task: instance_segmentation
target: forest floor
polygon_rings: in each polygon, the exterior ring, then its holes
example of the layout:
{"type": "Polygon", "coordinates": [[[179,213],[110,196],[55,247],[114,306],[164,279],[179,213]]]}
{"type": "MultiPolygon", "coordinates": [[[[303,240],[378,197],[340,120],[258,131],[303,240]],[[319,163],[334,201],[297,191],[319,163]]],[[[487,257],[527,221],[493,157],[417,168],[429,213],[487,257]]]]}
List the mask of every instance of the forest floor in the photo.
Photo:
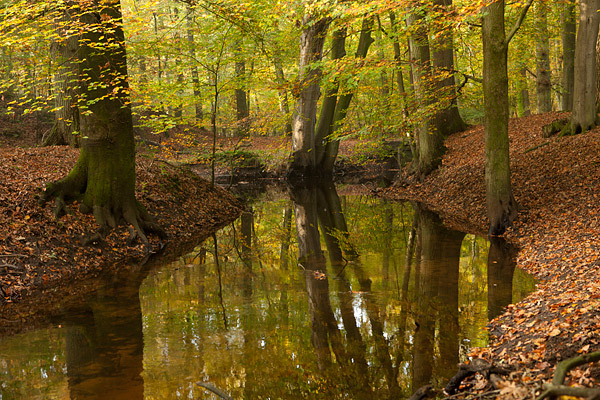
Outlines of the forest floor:
{"type": "MultiPolygon", "coordinates": [[[[507,399],[534,398],[542,383],[551,381],[557,361],[600,350],[600,129],[569,137],[543,139],[540,127],[566,115],[558,112],[510,120],[509,130],[511,167],[514,196],[520,207],[518,219],[505,235],[506,239],[518,246],[517,266],[534,275],[539,281],[537,290],[518,304],[509,305],[505,313],[489,324],[490,347],[473,349],[471,355],[514,370],[512,374],[496,384],[490,396],[507,399]]],[[[407,174],[400,177],[394,187],[381,191],[381,195],[396,199],[409,199],[421,202],[440,214],[448,226],[465,231],[486,234],[487,228],[484,173],[484,127],[478,126],[452,136],[446,141],[447,151],[441,167],[421,183],[407,174]]],[[[600,378],[598,363],[585,365],[570,374],[566,384],[578,386],[596,386],[600,378]]],[[[467,384],[467,397],[482,398],[490,386],[480,377],[467,384]]]]}

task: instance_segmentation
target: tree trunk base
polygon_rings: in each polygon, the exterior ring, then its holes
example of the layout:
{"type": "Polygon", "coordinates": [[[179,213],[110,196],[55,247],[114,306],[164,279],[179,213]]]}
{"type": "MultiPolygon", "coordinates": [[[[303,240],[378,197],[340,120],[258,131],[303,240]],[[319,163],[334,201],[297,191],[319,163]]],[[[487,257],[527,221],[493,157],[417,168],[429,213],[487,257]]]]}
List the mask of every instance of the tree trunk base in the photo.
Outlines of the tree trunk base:
{"type": "Polygon", "coordinates": [[[149,253],[149,243],[146,233],[156,233],[160,239],[166,239],[166,233],[156,222],[143,206],[132,196],[117,197],[118,200],[113,200],[103,204],[92,203],[91,196],[85,196],[88,188],[88,180],[87,169],[82,167],[82,158],[78,162],[68,176],[61,180],[47,184],[44,192],[39,201],[40,205],[44,205],[51,199],[55,200],[53,214],[57,219],[66,213],[70,212],[67,204],[76,200],[81,201],[79,210],[85,214],[93,213],[96,222],[99,226],[98,231],[81,239],[82,245],[88,245],[102,241],[112,229],[123,223],[127,226],[130,234],[126,245],[131,245],[137,238],[144,245],[145,251],[149,253]]]}

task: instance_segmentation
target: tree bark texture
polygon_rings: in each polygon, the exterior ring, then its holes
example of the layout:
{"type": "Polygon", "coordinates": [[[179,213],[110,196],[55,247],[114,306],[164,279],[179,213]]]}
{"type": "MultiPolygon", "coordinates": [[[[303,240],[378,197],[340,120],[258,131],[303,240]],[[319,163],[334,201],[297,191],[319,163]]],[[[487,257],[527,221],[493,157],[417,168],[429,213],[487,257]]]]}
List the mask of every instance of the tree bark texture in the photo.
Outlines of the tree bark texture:
{"type": "Polygon", "coordinates": [[[576,1],[567,0],[564,5],[563,12],[562,31],[561,35],[563,51],[562,56],[563,63],[562,68],[562,84],[561,111],[568,111],[572,110],[573,102],[574,78],[574,63],[575,55],[576,33],[576,1]]]}
{"type": "MultiPolygon", "coordinates": [[[[457,102],[457,96],[454,71],[455,71],[454,61],[453,28],[441,26],[435,33],[437,42],[432,53],[432,65],[436,73],[449,74],[445,78],[437,81],[436,97],[443,99],[442,104],[442,108],[437,111],[435,117],[435,125],[437,134],[446,137],[454,133],[462,131],[466,129],[466,125],[459,113],[457,102]]],[[[434,5],[444,14],[452,9],[452,0],[435,0],[434,5]]]]}
{"type": "Polygon", "coordinates": [[[598,10],[600,7],[600,0],[582,0],[579,2],[580,12],[575,57],[575,78],[573,96],[573,109],[570,130],[572,134],[586,131],[592,128],[596,125],[596,45],[599,28],[599,17],[598,10]]]}
{"type": "MultiPolygon", "coordinates": [[[[77,79],[79,72],[77,53],[79,39],[77,35],[67,34],[65,24],[71,23],[71,18],[68,14],[68,10],[65,10],[57,23],[58,35],[59,39],[55,40],[51,45],[51,54],[55,72],[53,79],[53,88],[55,96],[54,105],[57,109],[54,114],[54,125],[50,133],[43,141],[42,146],[57,145],[67,145],[78,148],[80,143],[79,111],[77,105],[77,79]]],[[[68,3],[67,7],[72,7],[72,4],[68,3]]]]}
{"type": "Polygon", "coordinates": [[[548,5],[545,1],[536,2],[536,21],[537,29],[536,52],[536,76],[537,98],[537,107],[538,113],[543,113],[552,111],[551,81],[550,58],[550,48],[548,26],[547,16],[548,10],[548,5]]]}
{"type": "Polygon", "coordinates": [[[484,63],[483,68],[484,80],[485,136],[485,171],[487,212],[490,224],[489,234],[494,235],[501,235],[517,216],[517,206],[512,194],[509,152],[508,125],[509,110],[508,99],[507,55],[508,45],[506,41],[504,18],[504,0],[487,2],[483,19],[483,43],[484,63]]]}
{"type": "Polygon", "coordinates": [[[315,126],[320,88],[320,81],[322,74],[321,68],[314,67],[314,63],[321,60],[326,33],[330,22],[328,18],[324,18],[312,22],[310,16],[304,16],[304,29],[301,35],[300,44],[299,78],[293,93],[297,99],[292,120],[292,158],[288,170],[288,176],[295,177],[312,176],[316,174],[316,154],[314,150],[315,136],[315,126]]]}

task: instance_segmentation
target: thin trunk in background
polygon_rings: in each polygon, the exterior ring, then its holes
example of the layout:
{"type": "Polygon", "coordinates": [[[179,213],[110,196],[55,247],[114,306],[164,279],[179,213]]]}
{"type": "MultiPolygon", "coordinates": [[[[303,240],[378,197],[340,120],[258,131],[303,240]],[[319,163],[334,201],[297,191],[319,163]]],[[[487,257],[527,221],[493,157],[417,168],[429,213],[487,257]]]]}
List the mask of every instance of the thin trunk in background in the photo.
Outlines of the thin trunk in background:
{"type": "Polygon", "coordinates": [[[536,24],[537,28],[536,41],[536,76],[537,98],[537,109],[538,113],[543,113],[552,111],[551,76],[550,63],[550,48],[548,26],[548,4],[544,1],[540,1],[536,3],[536,24]]]}
{"type": "Polygon", "coordinates": [[[192,81],[193,99],[196,121],[200,123],[203,119],[203,112],[199,73],[196,60],[196,47],[194,33],[195,18],[194,14],[194,10],[190,3],[188,4],[187,15],[187,37],[189,49],[190,63],[191,61],[190,73],[192,81]]]}
{"type": "MultiPolygon", "coordinates": [[[[446,78],[437,80],[436,97],[443,98],[441,102],[442,106],[436,113],[434,120],[437,134],[444,138],[454,133],[462,131],[466,129],[466,125],[459,113],[457,102],[457,95],[455,79],[454,52],[454,28],[450,26],[445,26],[443,24],[439,25],[440,29],[436,29],[434,33],[436,41],[432,55],[432,65],[436,74],[443,74],[446,78]]],[[[444,15],[452,11],[452,0],[435,0],[434,3],[440,13],[444,15]]]]}
{"type": "Polygon", "coordinates": [[[563,52],[562,53],[562,84],[561,111],[567,111],[572,110],[573,104],[574,74],[575,47],[576,41],[576,4],[574,0],[566,0],[563,6],[562,21],[562,31],[561,36],[563,52]]]}
{"type": "Polygon", "coordinates": [[[246,64],[243,49],[242,39],[238,38],[234,44],[235,62],[235,74],[236,78],[235,97],[236,110],[237,130],[237,136],[246,136],[248,133],[248,117],[249,119],[248,95],[246,83],[247,78],[246,75],[246,64]]]}

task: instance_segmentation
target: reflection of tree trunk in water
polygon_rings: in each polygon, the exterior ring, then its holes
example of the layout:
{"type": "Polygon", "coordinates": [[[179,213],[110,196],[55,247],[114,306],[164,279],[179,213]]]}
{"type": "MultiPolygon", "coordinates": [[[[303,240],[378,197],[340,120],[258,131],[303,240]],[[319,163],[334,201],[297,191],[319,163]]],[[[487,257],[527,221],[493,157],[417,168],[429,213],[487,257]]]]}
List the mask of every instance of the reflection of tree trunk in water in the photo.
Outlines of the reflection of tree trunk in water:
{"type": "Polygon", "coordinates": [[[298,261],[305,270],[305,276],[312,330],[311,341],[316,352],[319,368],[323,370],[329,367],[331,363],[331,352],[329,346],[329,341],[337,360],[341,363],[346,359],[341,342],[341,337],[329,299],[329,285],[327,277],[324,273],[326,268],[322,252],[318,228],[316,188],[301,187],[292,189],[291,196],[294,201],[295,220],[297,229],[299,256],[298,261]]]}
{"type": "Polygon", "coordinates": [[[449,230],[443,227],[438,216],[417,206],[416,210],[419,214],[419,229],[421,241],[420,272],[420,277],[417,283],[417,292],[418,298],[415,319],[417,326],[414,339],[415,346],[413,354],[413,390],[430,383],[433,374],[435,329],[436,325],[436,313],[439,319],[440,357],[438,365],[438,371],[442,377],[447,377],[453,373],[458,360],[459,347],[458,334],[458,275],[460,251],[464,233],[449,230]]]}
{"type": "Polygon", "coordinates": [[[384,289],[388,289],[388,283],[390,282],[389,271],[393,232],[394,212],[392,207],[390,203],[386,200],[382,198],[382,202],[385,206],[384,213],[384,218],[385,230],[383,240],[382,270],[382,280],[384,284],[384,289]]]}
{"type": "Polygon", "coordinates": [[[218,294],[222,311],[223,320],[224,324],[224,327],[227,331],[228,327],[228,322],[225,308],[223,299],[222,286],[222,274],[221,267],[219,259],[218,246],[217,238],[214,232],[212,236],[214,245],[214,261],[217,268],[218,278],[218,294]]]}
{"type": "Polygon", "coordinates": [[[254,215],[251,208],[249,210],[245,211],[241,214],[241,259],[245,267],[242,278],[242,290],[244,298],[251,298],[253,290],[252,289],[252,236],[254,220],[254,215]]]}
{"type": "MultiPolygon", "coordinates": [[[[251,209],[242,213],[241,218],[241,239],[242,245],[241,258],[245,267],[241,282],[242,287],[241,292],[244,300],[241,306],[241,327],[243,334],[243,342],[242,353],[243,365],[249,366],[254,364],[253,355],[255,351],[256,335],[254,335],[255,324],[259,324],[252,300],[253,296],[252,249],[252,236],[254,221],[254,215],[251,209]]],[[[255,368],[247,368],[244,383],[244,398],[256,398],[254,383],[258,381],[255,368]]]]}
{"type": "Polygon", "coordinates": [[[401,390],[398,384],[398,369],[394,367],[390,354],[387,340],[384,336],[383,327],[379,306],[371,294],[371,280],[367,279],[360,280],[361,291],[368,293],[365,297],[367,312],[370,321],[372,333],[375,343],[375,348],[377,357],[381,364],[388,386],[390,400],[397,398],[401,395],[401,390]]]}
{"type": "MultiPolygon", "coordinates": [[[[287,206],[284,211],[284,218],[282,226],[283,234],[280,251],[280,269],[286,271],[289,269],[289,263],[290,259],[289,250],[291,238],[291,224],[293,211],[291,206],[287,206]]],[[[289,323],[289,317],[288,284],[283,282],[280,288],[280,306],[281,324],[286,327],[289,323]]]]}
{"type": "Polygon", "coordinates": [[[140,375],[143,369],[143,341],[141,308],[138,291],[140,280],[137,285],[122,286],[122,282],[114,287],[109,286],[98,291],[93,298],[89,299],[82,312],[70,312],[64,324],[67,328],[66,341],[66,352],[67,374],[71,399],[142,399],[144,393],[143,380],[140,375]]]}
{"type": "Polygon", "coordinates": [[[287,270],[289,266],[289,250],[291,238],[291,229],[292,211],[292,207],[286,207],[284,211],[284,217],[282,225],[283,236],[282,238],[280,250],[280,268],[283,270],[287,270]]]}
{"type": "Polygon", "coordinates": [[[498,237],[490,237],[490,247],[488,255],[488,267],[487,271],[488,281],[488,317],[490,320],[501,314],[506,306],[512,302],[512,290],[513,276],[516,265],[515,258],[515,248],[503,239],[498,237]]]}
{"type": "MultiPolygon", "coordinates": [[[[354,395],[366,398],[371,394],[369,382],[368,366],[366,360],[366,349],[354,315],[352,287],[344,276],[344,261],[342,248],[339,239],[348,237],[347,225],[341,209],[341,204],[335,186],[331,183],[318,189],[317,201],[319,222],[324,235],[330,261],[334,269],[336,276],[337,291],[340,303],[340,310],[347,340],[347,357],[348,369],[344,373],[356,391],[354,395]]],[[[356,252],[351,248],[352,257],[356,257],[356,252]]]]}
{"type": "Polygon", "coordinates": [[[342,205],[334,184],[331,181],[319,187],[318,194],[318,201],[319,217],[321,220],[321,224],[325,226],[324,232],[325,240],[334,240],[337,245],[333,246],[338,248],[340,252],[340,256],[334,255],[333,257],[343,259],[341,256],[342,250],[345,253],[347,258],[352,259],[357,257],[358,253],[353,247],[348,239],[349,237],[348,229],[344,214],[342,210],[342,205]]]}
{"type": "MultiPolygon", "coordinates": [[[[409,232],[406,250],[406,256],[402,281],[401,294],[401,309],[398,333],[402,338],[398,352],[398,360],[408,360],[408,355],[406,354],[407,342],[407,337],[406,333],[407,329],[407,321],[410,311],[410,307],[412,303],[409,299],[409,285],[413,259],[413,254],[417,264],[416,270],[418,270],[418,265],[420,261],[420,245],[417,250],[417,232],[419,219],[418,217],[418,213],[415,212],[413,218],[412,224],[409,232]]],[[[418,282],[418,276],[415,277],[415,282],[418,282]]]]}
{"type": "Polygon", "coordinates": [[[308,263],[314,265],[311,261],[317,261],[317,264],[321,264],[323,257],[318,229],[317,206],[317,195],[316,188],[300,187],[292,189],[291,196],[294,202],[294,210],[297,233],[299,255],[298,260],[300,264],[308,263]]]}

